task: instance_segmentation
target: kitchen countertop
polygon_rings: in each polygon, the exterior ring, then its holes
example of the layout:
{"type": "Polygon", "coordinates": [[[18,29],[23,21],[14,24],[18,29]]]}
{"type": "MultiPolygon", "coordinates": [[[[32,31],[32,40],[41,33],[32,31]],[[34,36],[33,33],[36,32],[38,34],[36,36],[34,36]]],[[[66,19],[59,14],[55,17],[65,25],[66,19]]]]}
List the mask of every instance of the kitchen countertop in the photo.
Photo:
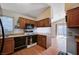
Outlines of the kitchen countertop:
{"type": "MultiPolygon", "coordinates": [[[[26,33],[22,33],[20,34],[13,34],[5,36],[5,38],[17,37],[24,36],[28,36],[30,35],[26,33]]],[[[34,34],[30,34],[32,35],[36,35],[35,32],[34,34]]],[[[3,38],[1,37],[0,37],[1,40],[3,38]]]]}
{"type": "MultiPolygon", "coordinates": [[[[5,38],[17,37],[24,36],[35,35],[45,35],[46,37],[46,34],[38,33],[34,33],[30,34],[26,33],[20,33],[16,34],[6,35],[5,38]]],[[[3,38],[1,37],[0,37],[1,40],[3,38]]]]}

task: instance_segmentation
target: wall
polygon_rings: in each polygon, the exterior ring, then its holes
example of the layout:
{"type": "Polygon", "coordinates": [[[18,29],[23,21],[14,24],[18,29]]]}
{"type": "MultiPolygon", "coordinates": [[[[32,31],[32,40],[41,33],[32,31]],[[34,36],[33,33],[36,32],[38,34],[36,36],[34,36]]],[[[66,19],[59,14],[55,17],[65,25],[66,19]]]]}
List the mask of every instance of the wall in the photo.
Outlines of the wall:
{"type": "Polygon", "coordinates": [[[59,24],[63,23],[64,25],[65,21],[65,4],[63,3],[59,4],[61,3],[54,3],[52,4],[51,5],[51,22],[52,26],[51,33],[52,37],[51,35],[52,39],[52,46],[59,49],[60,50],[66,52],[66,39],[57,38],[56,32],[57,33],[56,29],[56,25],[59,24]]]}
{"type": "Polygon", "coordinates": [[[18,17],[22,17],[27,18],[34,20],[33,18],[20,14],[9,10],[1,10],[3,11],[3,15],[13,17],[14,21],[14,25],[16,25],[18,20],[18,17]]]}
{"type": "Polygon", "coordinates": [[[2,9],[0,5],[0,16],[2,16],[2,9]]]}
{"type": "Polygon", "coordinates": [[[64,24],[66,25],[65,18],[61,19],[59,21],[55,22],[52,23],[52,29],[51,30],[52,34],[51,38],[52,36],[52,42],[56,44],[54,45],[53,43],[52,46],[57,48],[61,51],[67,52],[66,51],[66,39],[63,35],[62,37],[58,36],[57,35],[57,25],[61,24],[65,25],[64,24]]]}
{"type": "Polygon", "coordinates": [[[37,18],[37,20],[39,20],[44,19],[49,17],[50,19],[51,15],[51,8],[49,7],[45,10],[43,10],[45,11],[41,13],[37,18]]]}
{"type": "Polygon", "coordinates": [[[51,16],[52,20],[50,21],[55,22],[63,18],[65,18],[66,13],[65,12],[65,4],[63,3],[52,3],[51,6],[51,16]]]}

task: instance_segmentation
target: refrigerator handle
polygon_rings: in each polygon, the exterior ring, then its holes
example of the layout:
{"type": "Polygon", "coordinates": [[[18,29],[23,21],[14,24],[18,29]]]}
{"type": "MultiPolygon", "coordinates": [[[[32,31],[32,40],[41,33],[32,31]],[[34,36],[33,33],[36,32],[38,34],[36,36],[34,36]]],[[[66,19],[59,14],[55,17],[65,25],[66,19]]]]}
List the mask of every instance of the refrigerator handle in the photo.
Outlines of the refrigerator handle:
{"type": "Polygon", "coordinates": [[[0,55],[2,54],[4,46],[4,38],[5,40],[4,36],[5,38],[4,34],[4,30],[3,25],[1,20],[0,18],[0,22],[2,33],[2,42],[1,46],[0,55]]]}

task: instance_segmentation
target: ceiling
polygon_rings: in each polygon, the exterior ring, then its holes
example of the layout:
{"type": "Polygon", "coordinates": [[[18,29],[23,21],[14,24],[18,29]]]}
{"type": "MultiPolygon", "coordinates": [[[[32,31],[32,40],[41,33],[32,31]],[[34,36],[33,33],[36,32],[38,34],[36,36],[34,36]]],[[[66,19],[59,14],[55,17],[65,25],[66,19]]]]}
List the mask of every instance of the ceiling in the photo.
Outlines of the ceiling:
{"type": "Polygon", "coordinates": [[[13,11],[27,16],[35,18],[39,16],[42,12],[48,8],[50,6],[46,3],[1,3],[2,10],[3,9],[13,11]]]}

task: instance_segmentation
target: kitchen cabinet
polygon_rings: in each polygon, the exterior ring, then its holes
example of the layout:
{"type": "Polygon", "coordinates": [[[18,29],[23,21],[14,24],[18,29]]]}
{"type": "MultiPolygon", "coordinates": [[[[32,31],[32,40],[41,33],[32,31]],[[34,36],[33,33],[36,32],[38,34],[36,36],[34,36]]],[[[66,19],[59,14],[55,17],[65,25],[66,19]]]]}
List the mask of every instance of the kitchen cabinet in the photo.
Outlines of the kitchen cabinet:
{"type": "Polygon", "coordinates": [[[50,18],[46,18],[38,21],[31,20],[26,18],[19,17],[19,20],[20,28],[24,28],[25,26],[25,24],[34,24],[35,27],[51,27],[51,19],[50,18]]]}
{"type": "Polygon", "coordinates": [[[79,55],[79,42],[77,42],[77,55],[79,55]]]}
{"type": "Polygon", "coordinates": [[[43,47],[46,48],[48,47],[46,47],[47,43],[46,45],[47,39],[47,37],[43,35],[37,35],[37,43],[38,45],[43,47]]]}
{"type": "Polygon", "coordinates": [[[67,17],[66,18],[67,22],[67,26],[70,28],[74,28],[79,27],[79,7],[72,9],[67,11],[67,17]]]}
{"type": "Polygon", "coordinates": [[[34,24],[35,21],[30,19],[25,18],[26,24],[34,24]]]}
{"type": "Polygon", "coordinates": [[[21,29],[23,29],[25,26],[26,22],[24,18],[19,17],[19,24],[21,29]]]}
{"type": "Polygon", "coordinates": [[[79,36],[76,36],[76,47],[77,51],[76,49],[77,55],[79,55],[79,36]]]}
{"type": "Polygon", "coordinates": [[[50,27],[51,26],[51,22],[50,18],[46,18],[41,20],[40,20],[35,23],[37,23],[37,27],[50,27]]]}
{"type": "MultiPolygon", "coordinates": [[[[9,54],[14,52],[14,38],[6,38],[4,42],[4,45],[2,54],[4,55],[9,54]]],[[[0,41],[1,43],[1,38],[0,41]]]]}
{"type": "Polygon", "coordinates": [[[21,17],[19,17],[19,22],[20,28],[23,28],[21,29],[25,28],[25,24],[34,24],[35,26],[35,21],[33,20],[21,17]]]}

